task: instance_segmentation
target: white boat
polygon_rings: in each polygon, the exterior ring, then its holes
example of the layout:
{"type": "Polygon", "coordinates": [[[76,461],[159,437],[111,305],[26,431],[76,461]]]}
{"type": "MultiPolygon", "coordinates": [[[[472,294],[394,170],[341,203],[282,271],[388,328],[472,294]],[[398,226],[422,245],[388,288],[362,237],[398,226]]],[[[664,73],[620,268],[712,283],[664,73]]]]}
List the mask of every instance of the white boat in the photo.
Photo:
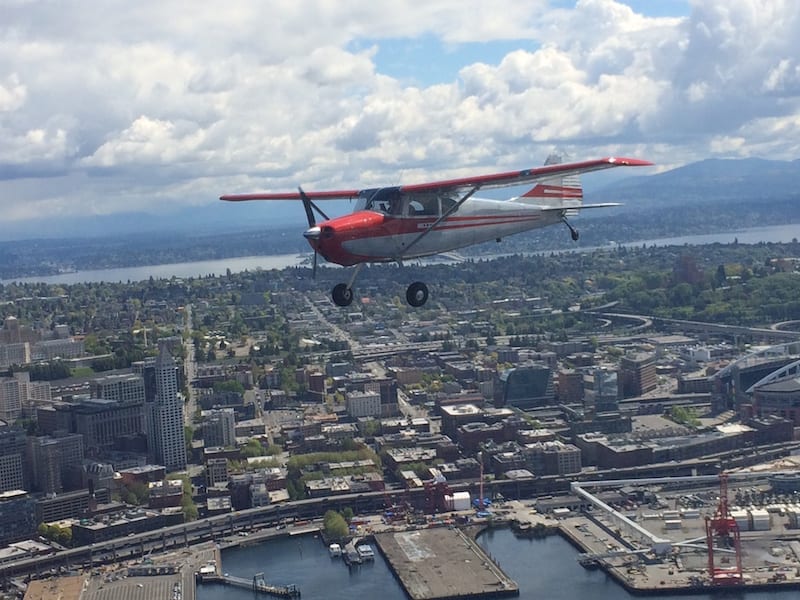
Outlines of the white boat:
{"type": "Polygon", "coordinates": [[[373,550],[371,546],[364,544],[366,545],[361,545],[357,547],[358,554],[362,561],[374,560],[375,555],[373,550]]]}
{"type": "Polygon", "coordinates": [[[335,557],[339,557],[342,555],[342,551],[341,546],[337,543],[333,543],[329,545],[329,553],[330,557],[334,558],[335,557]]]}

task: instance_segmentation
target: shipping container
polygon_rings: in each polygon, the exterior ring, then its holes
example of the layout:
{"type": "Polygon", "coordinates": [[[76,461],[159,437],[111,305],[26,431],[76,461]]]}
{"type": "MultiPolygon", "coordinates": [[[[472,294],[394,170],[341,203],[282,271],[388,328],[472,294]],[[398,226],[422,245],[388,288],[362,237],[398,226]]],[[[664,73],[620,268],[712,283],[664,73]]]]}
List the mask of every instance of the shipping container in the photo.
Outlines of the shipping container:
{"type": "Polygon", "coordinates": [[[459,492],[455,492],[452,497],[453,506],[453,510],[458,511],[469,510],[471,506],[471,500],[469,492],[463,491],[459,492]]]}
{"type": "Polygon", "coordinates": [[[751,509],[750,512],[751,530],[756,531],[768,531],[771,527],[771,518],[769,512],[764,509],[751,509]]]}
{"type": "Polygon", "coordinates": [[[750,531],[750,516],[747,510],[743,509],[736,509],[730,511],[731,517],[735,520],[740,531],[750,531]]]}

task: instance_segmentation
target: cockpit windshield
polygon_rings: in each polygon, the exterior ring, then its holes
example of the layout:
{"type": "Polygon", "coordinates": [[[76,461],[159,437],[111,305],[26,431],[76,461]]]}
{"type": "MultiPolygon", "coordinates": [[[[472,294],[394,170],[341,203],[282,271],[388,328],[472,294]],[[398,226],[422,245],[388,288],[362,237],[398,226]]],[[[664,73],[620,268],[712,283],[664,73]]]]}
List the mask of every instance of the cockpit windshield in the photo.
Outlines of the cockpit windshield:
{"type": "Polygon", "coordinates": [[[398,187],[388,187],[374,190],[370,190],[371,194],[366,200],[365,209],[381,212],[385,214],[402,214],[403,209],[404,199],[398,187]]]}
{"type": "Polygon", "coordinates": [[[404,194],[399,187],[388,187],[363,191],[362,196],[365,210],[371,210],[390,215],[409,217],[424,217],[437,216],[441,214],[443,203],[448,202],[444,206],[448,209],[453,201],[446,197],[441,198],[437,193],[424,193],[404,194]]]}

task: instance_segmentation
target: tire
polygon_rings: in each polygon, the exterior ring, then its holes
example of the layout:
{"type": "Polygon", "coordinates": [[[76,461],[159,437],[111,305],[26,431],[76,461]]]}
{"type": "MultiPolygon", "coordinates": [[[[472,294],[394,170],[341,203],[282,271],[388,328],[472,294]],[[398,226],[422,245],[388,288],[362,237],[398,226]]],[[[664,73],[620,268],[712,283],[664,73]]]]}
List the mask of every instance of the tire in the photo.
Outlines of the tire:
{"type": "Polygon", "coordinates": [[[348,306],[352,303],[353,297],[353,291],[349,288],[343,282],[335,286],[332,291],[332,299],[337,306],[344,307],[348,306]]]}
{"type": "Polygon", "coordinates": [[[408,304],[414,307],[420,307],[424,305],[428,298],[429,294],[427,286],[421,282],[414,282],[407,288],[406,297],[408,304]]]}

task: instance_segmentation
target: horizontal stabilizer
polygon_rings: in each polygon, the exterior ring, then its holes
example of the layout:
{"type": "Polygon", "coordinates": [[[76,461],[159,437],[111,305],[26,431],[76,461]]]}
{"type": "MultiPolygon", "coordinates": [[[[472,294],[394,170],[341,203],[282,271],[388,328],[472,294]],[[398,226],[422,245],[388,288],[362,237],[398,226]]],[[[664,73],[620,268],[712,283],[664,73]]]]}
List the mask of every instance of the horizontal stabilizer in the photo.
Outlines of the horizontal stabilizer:
{"type": "MultiPolygon", "coordinates": [[[[589,209],[605,208],[620,206],[624,205],[620,203],[599,203],[597,204],[584,204],[568,207],[568,210],[573,211],[577,211],[589,209]]],[[[566,208],[562,205],[561,207],[543,207],[542,210],[544,212],[557,211],[561,211],[566,208]]]]}

